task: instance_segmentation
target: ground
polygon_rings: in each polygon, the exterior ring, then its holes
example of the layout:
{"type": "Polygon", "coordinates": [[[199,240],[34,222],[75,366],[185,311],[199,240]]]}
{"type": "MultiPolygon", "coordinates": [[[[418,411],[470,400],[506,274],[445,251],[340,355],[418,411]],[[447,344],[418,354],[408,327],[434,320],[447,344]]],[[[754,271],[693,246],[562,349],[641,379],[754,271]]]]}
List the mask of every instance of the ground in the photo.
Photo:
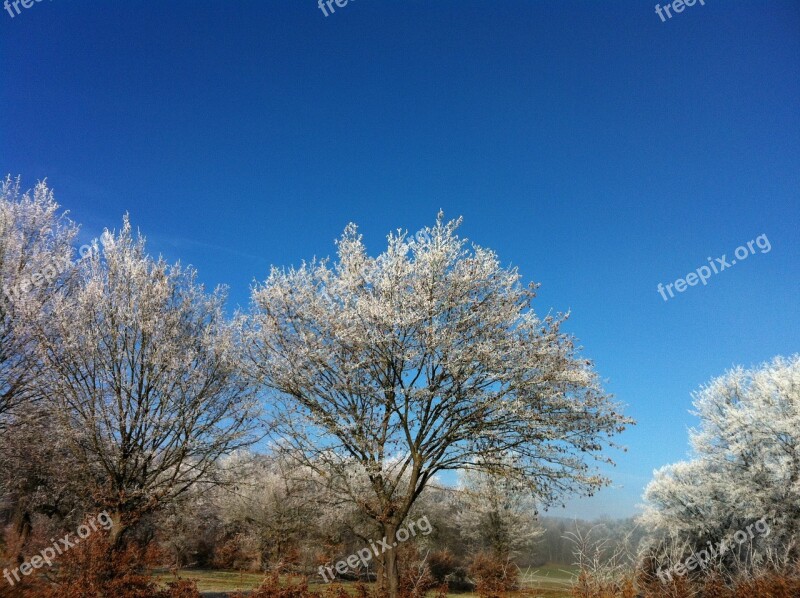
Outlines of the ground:
{"type": "MultiPolygon", "coordinates": [[[[262,574],[215,570],[184,570],[177,573],[181,578],[195,580],[200,591],[204,594],[205,598],[220,598],[228,592],[251,590],[260,585],[263,578],[262,574]]],[[[547,565],[542,567],[532,568],[524,572],[522,577],[527,598],[568,598],[571,585],[575,575],[574,568],[557,565],[547,565]]],[[[166,573],[158,573],[157,577],[165,582],[174,579],[173,575],[166,573]]],[[[475,598],[475,594],[451,594],[455,598],[475,598]]],[[[345,587],[352,586],[352,583],[343,583],[345,587]]]]}

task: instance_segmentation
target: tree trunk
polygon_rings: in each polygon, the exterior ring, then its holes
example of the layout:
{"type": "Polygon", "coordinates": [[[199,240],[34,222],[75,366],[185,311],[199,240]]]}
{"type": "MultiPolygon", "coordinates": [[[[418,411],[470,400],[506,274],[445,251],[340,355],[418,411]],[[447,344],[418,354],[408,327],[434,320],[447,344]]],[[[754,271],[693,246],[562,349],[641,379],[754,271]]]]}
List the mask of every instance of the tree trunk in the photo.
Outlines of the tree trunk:
{"type": "Polygon", "coordinates": [[[383,528],[385,541],[393,548],[384,551],[379,561],[380,565],[378,572],[378,585],[388,598],[398,598],[399,594],[399,572],[397,554],[395,549],[396,545],[395,536],[396,538],[397,525],[393,524],[385,524],[383,528]]]}
{"type": "Polygon", "coordinates": [[[109,542],[112,548],[116,548],[120,546],[123,534],[124,534],[128,527],[124,519],[123,511],[113,510],[108,512],[109,517],[112,521],[112,525],[109,531],[109,542]]]}
{"type": "Polygon", "coordinates": [[[17,564],[22,564],[25,560],[24,547],[28,540],[31,534],[32,526],[30,513],[26,510],[18,510],[18,511],[15,517],[15,527],[17,547],[17,553],[16,558],[17,564]]]}

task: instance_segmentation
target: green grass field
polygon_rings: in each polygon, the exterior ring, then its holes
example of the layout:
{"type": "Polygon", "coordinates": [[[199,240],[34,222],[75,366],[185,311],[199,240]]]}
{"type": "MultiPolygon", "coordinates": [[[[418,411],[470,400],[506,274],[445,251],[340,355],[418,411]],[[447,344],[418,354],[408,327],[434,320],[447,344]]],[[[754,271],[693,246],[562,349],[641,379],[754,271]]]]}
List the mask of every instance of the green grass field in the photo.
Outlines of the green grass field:
{"type": "MultiPolygon", "coordinates": [[[[180,578],[193,580],[197,582],[198,589],[202,592],[224,592],[249,591],[259,586],[264,579],[264,575],[260,574],[218,570],[182,570],[177,573],[180,578]]],[[[175,580],[172,574],[165,572],[157,572],[155,577],[164,583],[175,580]]]]}
{"type": "Polygon", "coordinates": [[[547,565],[540,567],[531,569],[523,573],[522,578],[523,588],[537,592],[543,592],[539,595],[549,597],[567,597],[572,586],[574,578],[577,576],[577,569],[569,566],[553,565],[547,565]]]}
{"type": "MultiPolygon", "coordinates": [[[[526,596],[533,598],[568,598],[575,572],[574,568],[555,565],[548,565],[523,571],[521,578],[524,587],[527,591],[526,596]]],[[[262,574],[215,570],[183,570],[178,572],[179,577],[196,581],[198,588],[201,592],[224,592],[247,591],[258,587],[264,578],[262,574]]],[[[174,576],[166,572],[156,572],[155,577],[164,583],[174,580],[174,576]]],[[[475,594],[464,593],[450,595],[456,598],[473,598],[475,594]]],[[[346,582],[342,584],[346,588],[354,584],[346,582]]]]}

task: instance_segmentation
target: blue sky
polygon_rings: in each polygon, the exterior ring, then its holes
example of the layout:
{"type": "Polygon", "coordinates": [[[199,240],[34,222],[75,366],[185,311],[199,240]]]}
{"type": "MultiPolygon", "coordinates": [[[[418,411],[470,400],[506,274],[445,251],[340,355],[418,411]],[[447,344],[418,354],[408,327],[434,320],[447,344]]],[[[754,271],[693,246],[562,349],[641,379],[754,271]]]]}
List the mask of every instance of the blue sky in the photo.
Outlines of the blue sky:
{"type": "Polygon", "coordinates": [[[448,217],[464,216],[462,233],[542,285],[536,310],[572,310],[569,325],[611,390],[640,423],[621,437],[629,452],[617,455],[613,487],[588,500],[570,502],[567,513],[581,517],[631,515],[654,468],[686,456],[692,389],[735,364],[751,364],[798,351],[800,258],[800,3],[706,0],[661,23],[652,2],[354,0],[326,18],[313,0],[124,2],[61,0],[35,3],[14,17],[0,10],[0,171],[22,175],[26,187],[45,176],[88,238],[119,224],[125,210],[148,238],[151,251],[194,265],[207,285],[229,284],[231,307],[247,304],[251,281],[265,278],[270,264],[287,265],[333,253],[333,241],[349,221],[358,223],[372,252],[380,252],[386,232],[432,224],[440,207],[448,217]],[[765,233],[772,251],[756,254],[665,302],[656,289],[743,245],[765,233]]]}

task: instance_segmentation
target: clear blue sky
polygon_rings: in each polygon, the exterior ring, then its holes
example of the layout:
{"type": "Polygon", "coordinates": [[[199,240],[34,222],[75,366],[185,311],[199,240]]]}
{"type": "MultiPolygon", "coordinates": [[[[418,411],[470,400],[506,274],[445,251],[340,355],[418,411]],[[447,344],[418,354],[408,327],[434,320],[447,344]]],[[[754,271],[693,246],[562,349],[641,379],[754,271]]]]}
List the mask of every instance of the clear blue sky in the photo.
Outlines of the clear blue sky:
{"type": "Polygon", "coordinates": [[[333,241],[349,221],[357,222],[375,253],[389,230],[430,225],[440,207],[450,216],[464,215],[463,234],[519,267],[527,280],[542,282],[537,311],[572,309],[570,326],[612,391],[640,423],[620,439],[630,448],[612,473],[616,488],[569,506],[570,515],[631,515],[654,468],[686,456],[691,390],[735,364],[752,364],[799,350],[800,3],[705,0],[662,23],[650,2],[354,0],[326,18],[313,0],[153,2],[56,0],[36,3],[13,18],[0,10],[0,171],[22,175],[26,186],[45,176],[88,238],[119,224],[125,210],[148,237],[151,251],[196,266],[207,285],[229,284],[232,306],[247,304],[249,283],[265,277],[270,264],[287,265],[333,252],[333,241]],[[678,278],[764,233],[772,246],[665,302],[655,289],[678,278]]]}

